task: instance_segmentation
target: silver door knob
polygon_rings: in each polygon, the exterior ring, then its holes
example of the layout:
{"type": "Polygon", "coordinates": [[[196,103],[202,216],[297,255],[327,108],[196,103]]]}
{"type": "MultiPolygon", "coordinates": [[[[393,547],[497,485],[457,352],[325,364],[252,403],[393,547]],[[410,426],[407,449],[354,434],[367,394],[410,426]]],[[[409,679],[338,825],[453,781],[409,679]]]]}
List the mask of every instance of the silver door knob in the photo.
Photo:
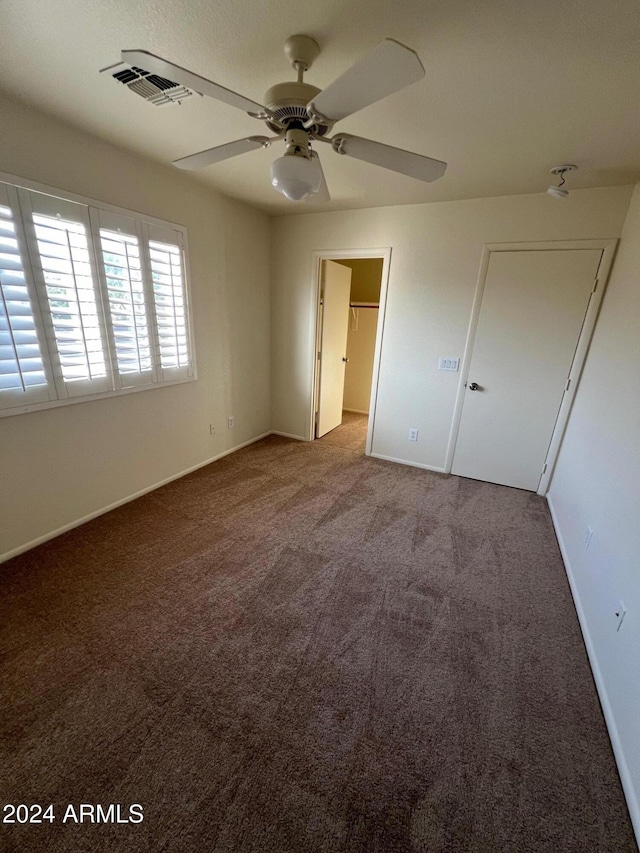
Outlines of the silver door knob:
{"type": "Polygon", "coordinates": [[[478,390],[480,386],[475,382],[473,382],[468,385],[470,391],[476,391],[478,390]]]}
{"type": "Polygon", "coordinates": [[[343,356],[342,361],[346,363],[349,362],[349,359],[345,357],[344,358],[343,356]]]}

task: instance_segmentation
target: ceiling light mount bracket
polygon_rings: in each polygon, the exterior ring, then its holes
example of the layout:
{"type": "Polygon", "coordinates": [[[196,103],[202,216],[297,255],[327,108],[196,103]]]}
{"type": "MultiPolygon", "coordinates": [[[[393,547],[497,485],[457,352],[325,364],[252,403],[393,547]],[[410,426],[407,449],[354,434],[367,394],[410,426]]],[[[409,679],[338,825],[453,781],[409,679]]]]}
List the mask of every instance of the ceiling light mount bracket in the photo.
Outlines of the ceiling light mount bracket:
{"type": "Polygon", "coordinates": [[[550,170],[550,174],[555,176],[559,176],[564,177],[564,174],[573,171],[577,170],[577,166],[573,164],[564,164],[566,165],[555,166],[550,170]]]}
{"type": "Polygon", "coordinates": [[[558,199],[566,199],[570,192],[564,187],[565,181],[565,174],[569,172],[574,171],[578,168],[575,164],[565,164],[553,167],[549,172],[556,177],[560,177],[560,181],[558,185],[550,185],[547,189],[547,194],[558,199]]]}
{"type": "Polygon", "coordinates": [[[289,37],[285,43],[284,51],[292,66],[299,74],[307,71],[312,65],[319,53],[320,49],[316,41],[308,36],[300,34],[289,37]]]}

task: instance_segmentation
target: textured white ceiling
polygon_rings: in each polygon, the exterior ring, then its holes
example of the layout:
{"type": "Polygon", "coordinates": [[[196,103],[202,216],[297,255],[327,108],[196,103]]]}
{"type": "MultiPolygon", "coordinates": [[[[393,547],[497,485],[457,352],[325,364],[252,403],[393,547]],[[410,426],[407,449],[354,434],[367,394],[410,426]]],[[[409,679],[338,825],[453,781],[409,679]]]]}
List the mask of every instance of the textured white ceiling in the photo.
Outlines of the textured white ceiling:
{"type": "Polygon", "coordinates": [[[549,169],[558,163],[577,162],[580,171],[568,177],[568,187],[590,187],[629,183],[640,179],[640,3],[636,0],[401,0],[394,4],[387,0],[339,0],[239,2],[235,0],[152,0],[3,0],[0,33],[0,88],[108,140],[163,162],[232,140],[265,132],[264,125],[227,105],[205,98],[191,99],[179,107],[159,109],[147,104],[98,70],[118,61],[121,48],[139,48],[151,51],[260,102],[270,85],[296,77],[282,51],[287,36],[306,32],[318,42],[322,51],[305,80],[322,88],[385,37],[392,37],[418,51],[426,70],[425,79],[339,123],[335,128],[448,161],[450,169],[440,182],[425,184],[334,153],[325,145],[319,149],[333,201],[314,208],[285,201],[269,185],[269,163],[282,152],[274,148],[256,151],[192,174],[225,193],[276,214],[416,203],[544,191],[550,182],[549,169]]]}

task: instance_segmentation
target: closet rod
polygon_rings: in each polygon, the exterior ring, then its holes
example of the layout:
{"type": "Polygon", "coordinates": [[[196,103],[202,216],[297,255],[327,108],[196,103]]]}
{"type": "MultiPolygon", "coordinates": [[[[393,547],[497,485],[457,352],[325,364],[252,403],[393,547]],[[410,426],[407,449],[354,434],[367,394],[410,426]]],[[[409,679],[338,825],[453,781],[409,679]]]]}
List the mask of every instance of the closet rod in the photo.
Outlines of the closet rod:
{"type": "Polygon", "coordinates": [[[350,303],[350,308],[379,308],[379,303],[360,303],[356,302],[354,303],[350,303]]]}

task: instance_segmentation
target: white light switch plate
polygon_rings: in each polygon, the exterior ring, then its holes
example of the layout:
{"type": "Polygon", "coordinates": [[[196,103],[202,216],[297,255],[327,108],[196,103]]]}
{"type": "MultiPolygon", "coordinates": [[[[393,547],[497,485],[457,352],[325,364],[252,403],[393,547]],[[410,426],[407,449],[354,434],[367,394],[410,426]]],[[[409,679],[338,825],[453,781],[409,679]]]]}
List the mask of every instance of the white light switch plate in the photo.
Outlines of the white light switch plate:
{"type": "Polygon", "coordinates": [[[458,372],[459,366],[460,358],[453,358],[439,357],[438,370],[445,371],[449,371],[458,372]]]}

